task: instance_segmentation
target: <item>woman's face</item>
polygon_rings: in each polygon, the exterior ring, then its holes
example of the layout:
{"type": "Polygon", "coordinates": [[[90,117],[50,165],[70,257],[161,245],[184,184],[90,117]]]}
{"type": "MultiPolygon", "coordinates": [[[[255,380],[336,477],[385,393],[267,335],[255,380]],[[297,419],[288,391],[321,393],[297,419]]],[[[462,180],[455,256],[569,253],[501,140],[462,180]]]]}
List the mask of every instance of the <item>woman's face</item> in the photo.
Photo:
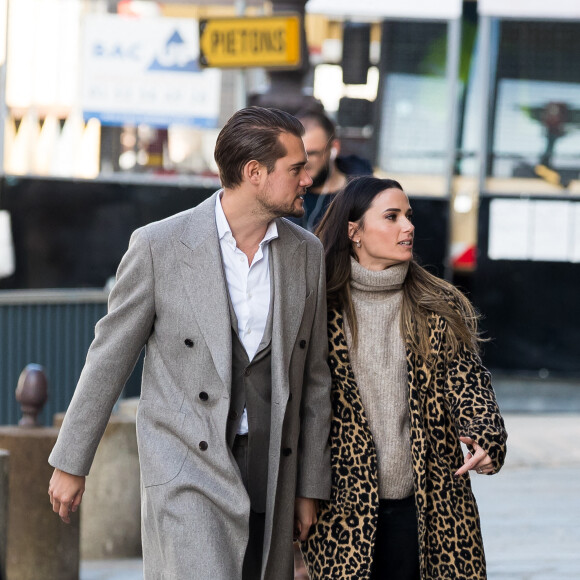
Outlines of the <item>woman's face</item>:
{"type": "Polygon", "coordinates": [[[376,195],[372,203],[359,222],[349,222],[349,236],[353,243],[353,248],[359,263],[364,267],[370,270],[383,270],[393,265],[412,260],[414,227],[411,221],[412,211],[407,196],[403,191],[395,188],[389,188],[376,195]],[[359,248],[357,242],[361,242],[359,248]]]}

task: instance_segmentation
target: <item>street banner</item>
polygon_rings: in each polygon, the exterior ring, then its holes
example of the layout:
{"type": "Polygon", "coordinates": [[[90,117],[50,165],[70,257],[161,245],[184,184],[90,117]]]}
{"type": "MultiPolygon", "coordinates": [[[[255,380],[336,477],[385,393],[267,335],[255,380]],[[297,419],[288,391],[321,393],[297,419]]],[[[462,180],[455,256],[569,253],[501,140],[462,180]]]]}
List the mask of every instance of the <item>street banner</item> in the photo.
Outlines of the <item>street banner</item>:
{"type": "Polygon", "coordinates": [[[103,124],[116,125],[145,123],[155,127],[166,127],[173,124],[210,128],[218,127],[220,100],[221,74],[219,70],[199,70],[199,22],[193,19],[179,18],[129,18],[113,14],[101,15],[88,14],[84,19],[83,42],[82,90],[81,102],[84,118],[98,118],[103,124]]]}

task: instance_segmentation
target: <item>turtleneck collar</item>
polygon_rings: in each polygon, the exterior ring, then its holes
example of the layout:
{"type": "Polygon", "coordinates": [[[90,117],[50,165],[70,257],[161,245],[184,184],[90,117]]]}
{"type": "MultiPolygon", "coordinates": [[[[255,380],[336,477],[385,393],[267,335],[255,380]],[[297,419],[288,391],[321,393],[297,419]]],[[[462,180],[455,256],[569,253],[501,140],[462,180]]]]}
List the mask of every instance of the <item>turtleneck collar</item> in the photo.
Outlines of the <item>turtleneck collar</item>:
{"type": "Polygon", "coordinates": [[[409,266],[409,262],[403,262],[392,266],[384,270],[378,271],[369,270],[360,265],[355,259],[351,257],[351,286],[355,289],[367,292],[380,292],[397,290],[401,288],[406,276],[409,266]]]}

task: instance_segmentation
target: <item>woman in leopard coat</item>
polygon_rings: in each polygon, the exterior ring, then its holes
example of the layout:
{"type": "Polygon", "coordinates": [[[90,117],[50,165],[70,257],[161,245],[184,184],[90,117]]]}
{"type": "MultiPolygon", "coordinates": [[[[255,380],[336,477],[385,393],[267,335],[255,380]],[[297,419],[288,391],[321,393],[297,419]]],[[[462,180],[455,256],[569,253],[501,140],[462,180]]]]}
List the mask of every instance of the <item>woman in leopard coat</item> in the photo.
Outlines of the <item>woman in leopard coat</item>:
{"type": "Polygon", "coordinates": [[[317,231],[325,247],[329,312],[329,358],[333,379],[333,420],[331,432],[333,483],[331,501],[321,502],[317,523],[302,550],[311,579],[372,580],[473,580],[486,578],[485,561],[477,507],[470,485],[469,469],[484,474],[495,474],[503,465],[507,436],[487,371],[482,365],[478,353],[477,315],[468,300],[451,285],[429,274],[413,260],[413,228],[409,201],[397,181],[364,177],[351,181],[332,203],[317,231]],[[460,443],[465,443],[468,451],[464,458],[460,443]]]}

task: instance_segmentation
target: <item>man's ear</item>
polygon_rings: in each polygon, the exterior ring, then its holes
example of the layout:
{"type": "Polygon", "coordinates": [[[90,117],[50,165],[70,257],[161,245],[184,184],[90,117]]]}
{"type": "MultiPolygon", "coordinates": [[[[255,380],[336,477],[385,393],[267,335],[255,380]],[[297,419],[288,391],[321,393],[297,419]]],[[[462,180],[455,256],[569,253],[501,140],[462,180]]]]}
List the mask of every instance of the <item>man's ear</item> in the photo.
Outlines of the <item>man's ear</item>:
{"type": "Polygon", "coordinates": [[[340,153],[341,145],[339,139],[334,139],[331,144],[330,153],[330,158],[333,162],[339,154],[340,153]]]}
{"type": "Polygon", "coordinates": [[[251,160],[244,165],[243,173],[244,179],[255,185],[259,184],[266,170],[267,169],[256,160],[251,160]]]}

